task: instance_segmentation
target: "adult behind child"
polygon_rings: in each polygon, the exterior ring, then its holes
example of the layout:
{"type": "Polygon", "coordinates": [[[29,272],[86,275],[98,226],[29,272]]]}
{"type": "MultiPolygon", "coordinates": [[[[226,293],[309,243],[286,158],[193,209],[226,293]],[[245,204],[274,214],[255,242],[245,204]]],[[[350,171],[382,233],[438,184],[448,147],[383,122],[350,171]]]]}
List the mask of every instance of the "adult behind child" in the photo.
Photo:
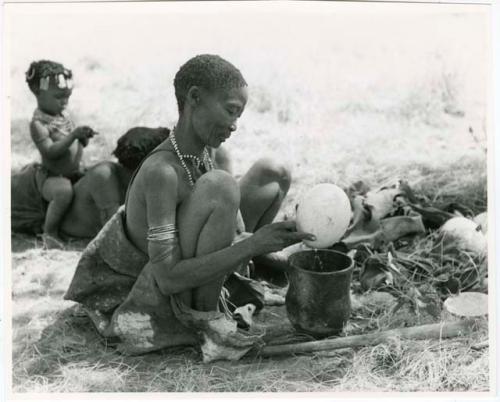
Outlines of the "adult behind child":
{"type": "MultiPolygon", "coordinates": [[[[179,112],[178,123],[168,138],[147,157],[131,182],[124,210],[120,210],[106,225],[84,252],[65,298],[83,303],[101,335],[120,338],[120,350],[130,353],[140,353],[168,346],[197,342],[196,332],[188,325],[204,321],[207,313],[217,311],[224,279],[255,256],[280,250],[303,239],[314,239],[313,235],[296,231],[294,221],[271,223],[281,199],[279,184],[270,186],[276,190],[267,206],[256,201],[241,211],[244,222],[258,230],[235,239],[238,210],[249,202],[243,199],[238,183],[226,171],[214,169],[206,147],[218,148],[236,129],[236,123],[247,103],[247,85],[239,70],[222,58],[212,55],[201,55],[190,60],[182,66],[176,75],[174,83],[179,112]]],[[[248,175],[245,181],[260,182],[251,176],[258,170],[266,171],[263,164],[248,175]]],[[[263,176],[264,185],[273,176],[263,176]]]]}
{"type": "Polygon", "coordinates": [[[133,173],[143,159],[155,148],[168,137],[170,130],[166,128],[133,127],[117,140],[117,145],[113,153],[117,157],[118,163],[111,161],[103,161],[87,170],[86,174],[73,186],[74,196],[71,205],[63,220],[60,228],[63,235],[80,238],[93,238],[124,202],[126,190],[133,173]]]}
{"type": "Polygon", "coordinates": [[[63,218],[71,203],[73,196],[72,184],[82,177],[83,171],[81,164],[83,149],[96,132],[87,126],[76,127],[69,115],[65,110],[72,92],[72,72],[59,63],[46,60],[32,62],[26,74],[26,80],[30,89],[37,99],[37,108],[34,113],[30,125],[31,137],[41,155],[41,165],[36,168],[41,195],[48,203],[43,229],[44,242],[47,247],[63,247],[59,235],[59,227],[63,218]]]}
{"type": "MultiPolygon", "coordinates": [[[[128,131],[117,140],[116,148],[113,152],[118,161],[103,161],[89,168],[84,175],[73,187],[74,195],[69,209],[64,216],[60,229],[61,235],[78,238],[93,238],[102,227],[124,202],[126,190],[133,172],[139,165],[143,158],[169,136],[170,130],[165,128],[134,127],[128,131]]],[[[24,232],[32,234],[42,233],[43,224],[47,210],[47,203],[42,197],[37,185],[37,173],[36,164],[30,164],[11,176],[12,189],[11,194],[11,227],[13,232],[24,232]]],[[[215,165],[226,170],[230,170],[228,154],[222,149],[213,150],[215,165]]]]}

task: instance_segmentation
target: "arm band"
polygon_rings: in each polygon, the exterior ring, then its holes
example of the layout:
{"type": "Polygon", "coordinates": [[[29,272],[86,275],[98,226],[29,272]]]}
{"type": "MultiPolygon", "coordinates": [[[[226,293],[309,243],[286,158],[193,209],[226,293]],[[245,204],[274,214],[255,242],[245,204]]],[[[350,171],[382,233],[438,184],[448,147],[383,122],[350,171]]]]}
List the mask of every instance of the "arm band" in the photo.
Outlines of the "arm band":
{"type": "Polygon", "coordinates": [[[147,240],[153,242],[163,242],[161,241],[176,239],[178,231],[175,226],[175,224],[169,224],[165,225],[149,228],[147,234],[147,240]]]}

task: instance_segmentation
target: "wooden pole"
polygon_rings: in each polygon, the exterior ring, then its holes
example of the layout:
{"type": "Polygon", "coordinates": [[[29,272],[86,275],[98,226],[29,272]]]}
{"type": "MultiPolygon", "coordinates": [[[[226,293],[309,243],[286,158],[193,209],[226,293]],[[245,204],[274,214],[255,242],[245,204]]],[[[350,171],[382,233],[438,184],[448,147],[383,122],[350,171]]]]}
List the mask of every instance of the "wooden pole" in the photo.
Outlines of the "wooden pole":
{"type": "Polygon", "coordinates": [[[345,348],[367,346],[382,343],[394,337],[406,339],[437,339],[454,337],[467,334],[473,330],[476,320],[472,319],[466,319],[454,322],[445,322],[391,330],[363,335],[359,335],[292,344],[266,346],[261,349],[258,354],[262,356],[270,356],[286,354],[304,353],[345,348]]]}

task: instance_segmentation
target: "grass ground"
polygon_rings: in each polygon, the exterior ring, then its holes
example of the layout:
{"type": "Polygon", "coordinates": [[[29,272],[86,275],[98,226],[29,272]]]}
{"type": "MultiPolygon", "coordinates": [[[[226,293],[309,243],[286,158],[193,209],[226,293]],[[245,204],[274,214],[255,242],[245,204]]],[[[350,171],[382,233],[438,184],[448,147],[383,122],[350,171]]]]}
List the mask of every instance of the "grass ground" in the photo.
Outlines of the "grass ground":
{"type": "MultiPolygon", "coordinates": [[[[97,335],[88,318],[76,315],[73,303],[62,300],[77,262],[81,245],[75,245],[66,251],[44,251],[30,239],[17,235],[13,237],[14,250],[13,265],[13,383],[15,392],[170,392],[191,391],[216,392],[359,391],[487,391],[489,386],[489,348],[474,350],[473,346],[489,338],[485,326],[470,336],[448,340],[406,341],[396,339],[378,346],[275,358],[247,357],[238,362],[218,362],[202,365],[198,353],[192,348],[180,348],[141,356],[129,357],[118,354],[97,335]]],[[[433,320],[424,315],[417,317],[404,310],[393,316],[382,309],[374,308],[357,311],[350,323],[364,323],[367,332],[427,323],[433,320]]],[[[266,321],[287,320],[283,306],[267,308],[266,321]]]]}
{"type": "MultiPolygon", "coordinates": [[[[282,45],[275,53],[262,42],[266,59],[257,63],[251,48],[245,59],[239,49],[228,47],[226,53],[251,79],[250,101],[238,130],[227,146],[235,162],[235,175],[240,175],[258,158],[266,155],[287,163],[294,172],[293,186],[280,214],[293,215],[293,207],[300,194],[313,184],[325,181],[346,185],[361,179],[374,187],[402,177],[432,198],[462,202],[477,212],[486,210],[486,148],[484,79],[483,50],[476,39],[483,19],[474,15],[446,15],[432,18],[427,15],[417,18],[372,22],[379,36],[371,43],[371,30],[345,31],[350,23],[368,24],[367,20],[343,22],[341,16],[316,23],[326,34],[311,42],[311,34],[295,44],[304,51],[297,54],[282,45]],[[465,38],[460,49],[449,45],[458,34],[465,38]],[[420,37],[421,25],[433,39],[432,46],[420,37]],[[460,62],[465,53],[478,64],[471,67],[460,62]],[[411,33],[394,37],[392,29],[411,33]],[[287,57],[287,70],[283,71],[282,57],[287,57]],[[473,31],[476,36],[464,33],[464,27],[473,31]]],[[[12,234],[12,271],[13,385],[14,392],[181,391],[483,391],[489,390],[489,348],[475,350],[473,346],[489,337],[484,327],[469,337],[430,341],[393,341],[384,345],[325,353],[277,358],[247,357],[238,362],[201,363],[195,349],[184,348],[137,357],[120,356],[97,336],[88,319],[77,315],[73,304],[62,299],[85,243],[73,242],[65,251],[45,251],[34,238],[12,234]]],[[[167,45],[174,61],[152,62],[146,49],[142,52],[144,69],[130,64],[125,75],[123,63],[131,63],[127,57],[113,59],[97,45],[95,52],[82,38],[80,44],[64,51],[62,60],[70,64],[79,83],[69,104],[79,122],[94,126],[102,133],[86,150],[87,165],[108,158],[118,136],[133,125],[171,126],[176,116],[169,80],[189,49],[180,50],[185,43],[167,45]]],[[[37,39],[37,52],[27,52],[31,37],[23,44],[19,27],[19,45],[13,50],[12,79],[11,150],[13,171],[38,157],[26,131],[34,103],[22,80],[22,73],[32,57],[44,57],[44,51],[56,58],[62,50],[37,39]]],[[[429,317],[416,317],[404,310],[392,317],[385,311],[362,311],[358,314],[372,330],[425,322],[429,317]]],[[[269,309],[269,318],[286,320],[283,308],[269,309]]],[[[139,38],[148,33],[149,25],[143,31],[135,29],[128,27],[139,38]]],[[[41,23],[27,18],[25,24],[41,23]]],[[[57,27],[73,23],[70,18],[57,27]]],[[[277,33],[281,23],[274,21],[277,33]]],[[[159,24],[152,16],[151,25],[159,24]]]]}

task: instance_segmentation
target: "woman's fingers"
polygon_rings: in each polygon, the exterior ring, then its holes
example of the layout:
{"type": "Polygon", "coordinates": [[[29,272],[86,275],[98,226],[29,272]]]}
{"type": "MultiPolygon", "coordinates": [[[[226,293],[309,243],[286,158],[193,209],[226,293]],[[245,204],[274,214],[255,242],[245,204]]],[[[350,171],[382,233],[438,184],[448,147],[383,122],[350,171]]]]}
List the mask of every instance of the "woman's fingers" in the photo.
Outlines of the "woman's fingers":
{"type": "Polygon", "coordinates": [[[263,249],[263,253],[267,252],[278,251],[283,248],[299,242],[303,240],[308,240],[313,241],[317,239],[314,234],[296,230],[296,225],[295,221],[283,221],[266,225],[261,228],[254,234],[259,240],[263,249]]]}
{"type": "Polygon", "coordinates": [[[283,221],[270,224],[279,229],[294,230],[292,231],[296,230],[296,222],[292,220],[286,220],[288,221],[283,221]]]}
{"type": "Polygon", "coordinates": [[[316,240],[316,236],[313,234],[305,232],[290,232],[286,234],[286,235],[289,240],[298,241],[305,240],[309,240],[313,241],[316,240]]]}
{"type": "Polygon", "coordinates": [[[285,221],[274,223],[275,227],[286,231],[284,234],[287,239],[294,241],[299,241],[305,239],[313,241],[316,240],[315,234],[299,231],[296,230],[296,222],[292,220],[293,221],[285,221]]]}

